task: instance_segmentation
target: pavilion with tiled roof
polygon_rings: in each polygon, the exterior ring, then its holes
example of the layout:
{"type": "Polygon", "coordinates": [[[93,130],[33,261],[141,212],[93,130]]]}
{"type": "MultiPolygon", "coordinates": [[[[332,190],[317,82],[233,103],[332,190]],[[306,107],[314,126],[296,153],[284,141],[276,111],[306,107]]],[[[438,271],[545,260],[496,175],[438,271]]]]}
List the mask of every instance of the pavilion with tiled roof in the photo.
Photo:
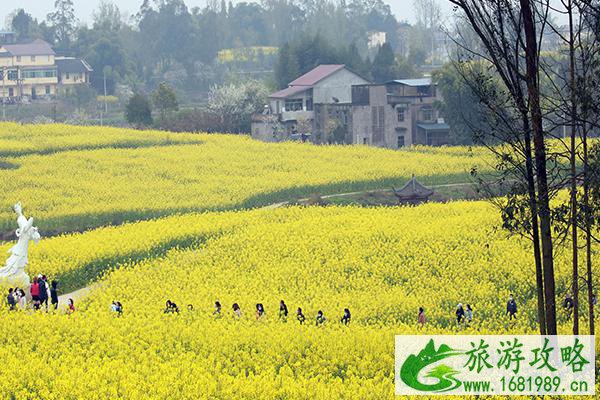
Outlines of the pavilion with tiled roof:
{"type": "Polygon", "coordinates": [[[414,205],[423,203],[428,201],[430,196],[434,195],[434,191],[431,189],[426,187],[417,181],[414,174],[411,179],[400,189],[393,189],[395,195],[398,199],[400,204],[412,204],[414,205]]]}

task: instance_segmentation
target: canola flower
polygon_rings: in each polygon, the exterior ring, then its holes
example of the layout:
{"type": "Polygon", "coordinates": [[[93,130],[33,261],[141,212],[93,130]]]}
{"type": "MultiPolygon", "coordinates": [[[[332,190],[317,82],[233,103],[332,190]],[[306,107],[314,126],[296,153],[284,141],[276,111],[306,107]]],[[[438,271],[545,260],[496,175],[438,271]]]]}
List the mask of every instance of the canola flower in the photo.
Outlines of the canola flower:
{"type": "MultiPolygon", "coordinates": [[[[165,256],[143,261],[109,273],[73,315],[0,311],[0,334],[5,340],[0,352],[7,365],[24,365],[28,368],[0,370],[0,398],[78,399],[129,398],[171,399],[175,398],[308,399],[320,398],[394,399],[393,340],[394,334],[535,333],[535,291],[531,281],[534,268],[527,242],[508,237],[495,228],[499,223],[495,210],[486,202],[458,202],[446,204],[429,204],[413,208],[299,207],[182,216],[101,230],[96,238],[122,230],[122,239],[146,236],[150,241],[174,234],[165,226],[209,226],[214,223],[224,229],[197,248],[170,250],[165,256]],[[470,327],[457,330],[453,314],[457,302],[472,304],[475,317],[470,327]],[[514,293],[519,304],[519,320],[510,324],[504,314],[507,294],[514,293]],[[278,320],[277,306],[283,298],[291,311],[286,323],[278,320]],[[123,302],[125,313],[119,319],[107,308],[114,299],[123,302]],[[180,315],[162,314],[167,298],[180,305],[180,315]],[[424,330],[417,329],[417,309],[424,306],[428,322],[424,330]],[[352,311],[352,322],[347,328],[338,322],[346,306],[352,311]],[[300,305],[308,320],[300,327],[292,313],[300,305]],[[257,321],[254,315],[254,304],[264,303],[267,316],[257,321]],[[314,317],[321,308],[329,321],[322,327],[315,326],[314,317]],[[236,301],[242,308],[242,319],[233,319],[230,305],[236,301]],[[224,305],[220,319],[211,315],[215,299],[224,305]],[[185,311],[185,304],[194,304],[194,312],[185,311]],[[158,227],[164,222],[165,232],[158,227]]],[[[557,280],[559,291],[565,288],[570,269],[568,259],[562,254],[557,255],[557,280]]],[[[100,241],[93,253],[111,252],[112,241],[100,241]]],[[[569,323],[561,316],[560,333],[570,332],[569,323]]],[[[52,246],[61,247],[61,240],[75,240],[74,236],[52,239],[52,246]]]]}
{"type": "Polygon", "coordinates": [[[0,218],[0,229],[4,232],[14,229],[13,203],[21,201],[27,214],[35,217],[42,235],[85,230],[102,226],[189,212],[248,208],[307,197],[316,192],[322,194],[347,192],[402,185],[414,174],[425,184],[439,184],[469,182],[469,170],[482,162],[483,149],[462,147],[433,149],[418,147],[397,151],[361,146],[316,146],[298,143],[261,143],[246,136],[173,133],[59,125],[32,125],[0,124],[0,218]]]}

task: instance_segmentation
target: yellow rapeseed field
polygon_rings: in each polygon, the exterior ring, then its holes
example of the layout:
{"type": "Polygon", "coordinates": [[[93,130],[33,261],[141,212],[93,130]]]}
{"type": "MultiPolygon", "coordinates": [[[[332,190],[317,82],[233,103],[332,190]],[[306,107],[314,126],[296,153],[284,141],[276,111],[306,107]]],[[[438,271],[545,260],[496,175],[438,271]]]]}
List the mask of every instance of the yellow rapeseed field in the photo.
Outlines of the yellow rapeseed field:
{"type": "MultiPolygon", "coordinates": [[[[87,299],[77,304],[74,315],[2,311],[0,333],[5,340],[0,353],[6,364],[24,367],[0,369],[0,398],[72,399],[139,398],[165,399],[182,398],[230,399],[317,398],[393,399],[393,335],[407,333],[534,333],[535,303],[532,266],[527,242],[508,237],[497,229],[496,211],[485,202],[459,202],[447,204],[430,204],[413,208],[295,207],[280,209],[185,215],[51,239],[32,254],[31,271],[43,268],[50,274],[64,272],[68,265],[84,264],[95,257],[110,256],[138,247],[147,248],[181,235],[208,235],[204,242],[168,251],[166,255],[127,265],[106,275],[87,299]],[[472,304],[475,318],[470,328],[458,329],[454,324],[454,308],[458,302],[472,304]],[[511,325],[504,316],[507,294],[513,293],[519,304],[519,320],[511,325]],[[416,328],[417,307],[424,306],[428,321],[424,331],[416,328]],[[167,298],[179,304],[180,315],[165,315],[162,311],[167,298]],[[279,300],[285,300],[291,313],[285,322],[277,318],[279,300]],[[124,304],[124,315],[118,319],[108,308],[114,299],[124,304]],[[345,306],[352,310],[352,322],[348,328],[338,323],[345,306]],[[259,302],[265,305],[267,315],[257,322],[253,306],[259,302]],[[313,326],[317,310],[323,310],[328,320],[323,327],[313,326]],[[308,320],[302,327],[294,317],[296,308],[301,306],[308,320]],[[230,307],[235,301],[241,305],[242,319],[234,319],[230,307]],[[216,299],[223,304],[222,317],[211,315],[216,299]],[[186,304],[193,304],[195,310],[187,311],[186,304]]],[[[569,270],[568,260],[559,252],[557,259],[557,279],[559,294],[565,293],[569,270]]],[[[570,331],[564,315],[560,317],[561,333],[570,331]]]]}
{"type": "Polygon", "coordinates": [[[268,144],[251,140],[247,137],[228,135],[180,134],[95,127],[80,127],[60,125],[32,125],[0,124],[0,231],[12,230],[15,219],[10,206],[21,200],[27,212],[36,218],[42,234],[66,232],[192,211],[217,210],[253,207],[280,201],[302,198],[314,193],[339,193],[371,188],[387,188],[403,184],[413,173],[427,185],[469,181],[468,173],[474,165],[485,164],[483,149],[453,148],[417,148],[398,151],[371,148],[366,146],[315,146],[297,143],[268,144]]]}
{"type": "MultiPolygon", "coordinates": [[[[291,207],[271,209],[246,209],[320,193],[327,194],[400,185],[413,174],[429,185],[468,181],[470,169],[488,170],[491,159],[483,148],[413,148],[395,151],[359,146],[315,146],[297,143],[265,144],[241,136],[173,133],[73,126],[0,124],[0,231],[15,230],[13,203],[23,201],[26,216],[34,216],[43,238],[39,244],[30,246],[28,273],[58,280],[63,293],[92,284],[91,294],[75,304],[76,311],[68,316],[62,303],[59,312],[10,311],[0,306],[0,360],[0,399],[394,399],[394,334],[469,334],[536,333],[534,271],[529,243],[500,231],[498,212],[487,202],[458,202],[407,207],[291,207]],[[475,318],[470,327],[456,327],[453,313],[458,302],[472,304],[475,318]],[[512,292],[519,305],[518,321],[510,323],[505,316],[506,299],[512,292]],[[278,304],[283,298],[291,312],[285,322],[278,317],[278,304]],[[163,314],[166,299],[179,304],[180,314],[163,314]],[[424,306],[427,320],[424,330],[417,327],[417,309],[424,306]],[[109,309],[112,301],[121,301],[125,312],[120,318],[109,309]],[[353,316],[349,327],[338,322],[347,306],[353,316]],[[255,303],[265,304],[266,317],[255,319],[255,303]],[[318,309],[328,318],[324,326],[314,326],[318,309]],[[294,316],[299,306],[308,320],[301,326],[294,316]],[[242,318],[233,318],[232,303],[241,305],[242,318]],[[213,303],[218,300],[223,306],[220,316],[213,315],[213,303]]],[[[568,290],[570,267],[567,249],[556,248],[557,291],[560,299],[568,290]]],[[[566,314],[559,314],[560,333],[570,333],[566,314]]],[[[0,249],[4,254],[13,243],[3,242],[0,249]]],[[[586,315],[582,317],[582,332],[587,329],[586,315]]]]}

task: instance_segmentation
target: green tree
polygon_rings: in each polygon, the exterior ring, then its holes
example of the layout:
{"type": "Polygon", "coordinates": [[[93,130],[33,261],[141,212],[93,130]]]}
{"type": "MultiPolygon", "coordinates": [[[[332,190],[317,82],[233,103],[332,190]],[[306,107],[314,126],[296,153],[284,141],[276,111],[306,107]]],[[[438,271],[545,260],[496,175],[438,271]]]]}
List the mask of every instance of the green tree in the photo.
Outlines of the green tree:
{"type": "Polygon", "coordinates": [[[96,30],[108,32],[118,32],[122,27],[124,23],[120,10],[117,5],[109,1],[103,0],[100,3],[96,11],[93,12],[93,29],[96,30]]]}
{"type": "Polygon", "coordinates": [[[147,98],[143,95],[139,93],[136,93],[129,99],[126,105],[125,116],[127,121],[131,124],[139,128],[151,125],[153,122],[151,105],[147,98]]]}
{"type": "Polygon", "coordinates": [[[11,26],[16,35],[16,39],[20,41],[34,36],[34,33],[37,27],[37,22],[30,14],[26,13],[23,9],[18,9],[11,22],[11,26]]]}
{"type": "Polygon", "coordinates": [[[73,0],[56,0],[54,5],[55,11],[47,15],[47,19],[54,32],[56,47],[59,52],[63,53],[67,53],[70,49],[73,36],[76,30],[77,19],[75,15],[73,0]]]}
{"type": "Polygon", "coordinates": [[[295,53],[289,43],[285,43],[280,49],[278,61],[275,68],[275,73],[277,84],[280,89],[287,87],[288,83],[295,79],[300,74],[300,70],[295,53]]]}
{"type": "Polygon", "coordinates": [[[381,47],[380,45],[378,52],[373,61],[372,70],[372,75],[374,80],[381,83],[396,79],[396,61],[394,51],[389,43],[384,43],[381,47]]]}
{"type": "MultiPolygon", "coordinates": [[[[484,76],[481,65],[475,61],[468,64],[463,64],[460,70],[450,63],[434,73],[434,79],[442,96],[443,100],[436,104],[449,125],[456,144],[469,144],[476,143],[481,144],[484,138],[478,136],[487,130],[487,121],[491,120],[487,108],[481,102],[478,97],[467,83],[469,81],[479,81],[483,84],[483,78],[478,78],[484,76]],[[468,74],[468,77],[464,77],[460,74],[468,74]]],[[[487,85],[496,85],[496,82],[488,77],[485,81],[487,85]]],[[[494,92],[492,87],[489,92],[494,92]]]]}
{"type": "Polygon", "coordinates": [[[176,94],[173,88],[169,86],[166,82],[163,82],[158,85],[157,89],[153,92],[152,97],[152,101],[154,105],[160,112],[161,121],[164,121],[168,113],[174,111],[178,110],[178,102],[176,94]]]}
{"type": "Polygon", "coordinates": [[[124,50],[118,40],[111,40],[107,37],[101,37],[90,46],[85,54],[85,59],[92,66],[93,70],[91,77],[91,83],[98,92],[104,94],[104,80],[106,77],[107,94],[114,94],[116,84],[119,77],[124,76],[126,72],[126,55],[124,50]],[[110,74],[105,74],[106,67],[110,67],[110,74]]]}

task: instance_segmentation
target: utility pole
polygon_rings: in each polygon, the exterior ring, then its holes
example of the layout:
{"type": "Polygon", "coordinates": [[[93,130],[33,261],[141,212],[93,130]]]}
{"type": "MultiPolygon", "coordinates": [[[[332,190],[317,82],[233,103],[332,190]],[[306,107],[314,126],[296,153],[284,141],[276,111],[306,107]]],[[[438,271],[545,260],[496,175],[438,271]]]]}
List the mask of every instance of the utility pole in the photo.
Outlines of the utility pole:
{"type": "Polygon", "coordinates": [[[106,68],[104,68],[103,73],[103,81],[104,93],[104,97],[105,113],[107,113],[107,103],[106,99],[107,95],[107,91],[106,74],[106,68]]]}

